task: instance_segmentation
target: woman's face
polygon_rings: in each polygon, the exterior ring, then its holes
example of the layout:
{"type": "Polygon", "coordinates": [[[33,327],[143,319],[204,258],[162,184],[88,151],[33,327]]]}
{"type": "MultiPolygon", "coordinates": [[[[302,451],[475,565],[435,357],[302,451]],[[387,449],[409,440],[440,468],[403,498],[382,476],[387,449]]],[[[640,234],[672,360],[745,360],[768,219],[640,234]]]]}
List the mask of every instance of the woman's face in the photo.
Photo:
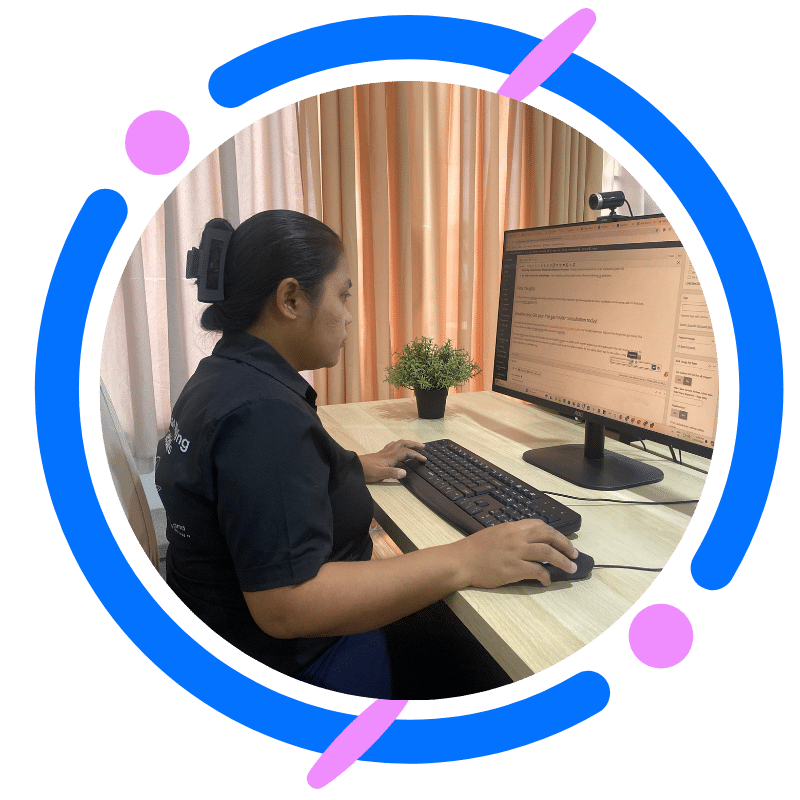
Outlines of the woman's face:
{"type": "Polygon", "coordinates": [[[352,321],[352,317],[346,305],[352,285],[347,257],[343,255],[334,271],[328,275],[323,285],[322,295],[312,317],[309,329],[309,362],[315,365],[310,368],[333,367],[338,363],[341,351],[347,338],[347,327],[352,321]]]}

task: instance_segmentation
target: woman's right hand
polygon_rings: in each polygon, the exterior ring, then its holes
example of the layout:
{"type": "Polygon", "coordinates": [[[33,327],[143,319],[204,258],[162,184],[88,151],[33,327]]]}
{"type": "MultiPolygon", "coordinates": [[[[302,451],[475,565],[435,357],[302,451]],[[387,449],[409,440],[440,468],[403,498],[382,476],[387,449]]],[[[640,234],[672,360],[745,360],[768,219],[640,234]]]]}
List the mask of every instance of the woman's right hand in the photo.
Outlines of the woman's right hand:
{"type": "Polygon", "coordinates": [[[546,586],[550,585],[550,574],[541,562],[547,562],[569,573],[576,571],[576,564],[569,559],[577,557],[578,552],[565,536],[540,520],[521,520],[499,524],[479,531],[456,543],[462,550],[468,585],[479,588],[493,588],[526,579],[536,579],[546,586]]]}

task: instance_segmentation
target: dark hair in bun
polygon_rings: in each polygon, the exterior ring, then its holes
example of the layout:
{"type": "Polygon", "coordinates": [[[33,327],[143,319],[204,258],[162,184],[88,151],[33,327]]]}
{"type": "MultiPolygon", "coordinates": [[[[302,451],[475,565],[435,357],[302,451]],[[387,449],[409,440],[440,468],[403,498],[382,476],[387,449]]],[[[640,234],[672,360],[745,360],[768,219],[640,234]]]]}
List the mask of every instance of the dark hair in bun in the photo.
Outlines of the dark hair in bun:
{"type": "MultiPolygon", "coordinates": [[[[268,299],[286,277],[296,278],[314,306],[319,300],[325,278],[334,271],[344,251],[343,245],[338,235],[326,225],[312,217],[292,210],[270,210],[256,214],[241,224],[234,232],[230,241],[224,263],[224,300],[213,303],[203,311],[200,323],[205,330],[225,333],[245,331],[257,321],[268,299]]],[[[206,228],[234,230],[227,220],[215,219],[206,224],[206,228]]]]}

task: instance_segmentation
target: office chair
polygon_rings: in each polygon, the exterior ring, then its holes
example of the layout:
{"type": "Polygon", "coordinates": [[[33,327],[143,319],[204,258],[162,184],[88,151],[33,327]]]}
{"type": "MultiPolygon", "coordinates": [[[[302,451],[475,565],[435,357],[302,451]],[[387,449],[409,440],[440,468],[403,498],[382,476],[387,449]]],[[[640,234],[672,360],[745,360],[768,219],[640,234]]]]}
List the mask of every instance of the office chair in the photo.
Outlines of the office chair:
{"type": "Polygon", "coordinates": [[[159,569],[159,554],[157,540],[149,505],[124,432],[119,421],[106,388],[101,380],[100,384],[101,406],[101,423],[106,455],[117,494],[132,530],[146,554],[157,570],[159,569]]]}

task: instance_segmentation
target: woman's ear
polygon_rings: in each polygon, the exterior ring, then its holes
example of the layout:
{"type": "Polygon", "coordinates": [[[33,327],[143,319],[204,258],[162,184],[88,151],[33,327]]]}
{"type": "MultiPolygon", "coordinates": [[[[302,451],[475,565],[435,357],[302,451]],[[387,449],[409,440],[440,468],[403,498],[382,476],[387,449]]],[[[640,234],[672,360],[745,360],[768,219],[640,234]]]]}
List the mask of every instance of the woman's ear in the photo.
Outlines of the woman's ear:
{"type": "Polygon", "coordinates": [[[297,280],[291,277],[283,279],[276,290],[275,299],[278,312],[280,315],[288,320],[295,319],[305,316],[305,307],[307,304],[307,299],[305,293],[300,286],[297,280]]]}

